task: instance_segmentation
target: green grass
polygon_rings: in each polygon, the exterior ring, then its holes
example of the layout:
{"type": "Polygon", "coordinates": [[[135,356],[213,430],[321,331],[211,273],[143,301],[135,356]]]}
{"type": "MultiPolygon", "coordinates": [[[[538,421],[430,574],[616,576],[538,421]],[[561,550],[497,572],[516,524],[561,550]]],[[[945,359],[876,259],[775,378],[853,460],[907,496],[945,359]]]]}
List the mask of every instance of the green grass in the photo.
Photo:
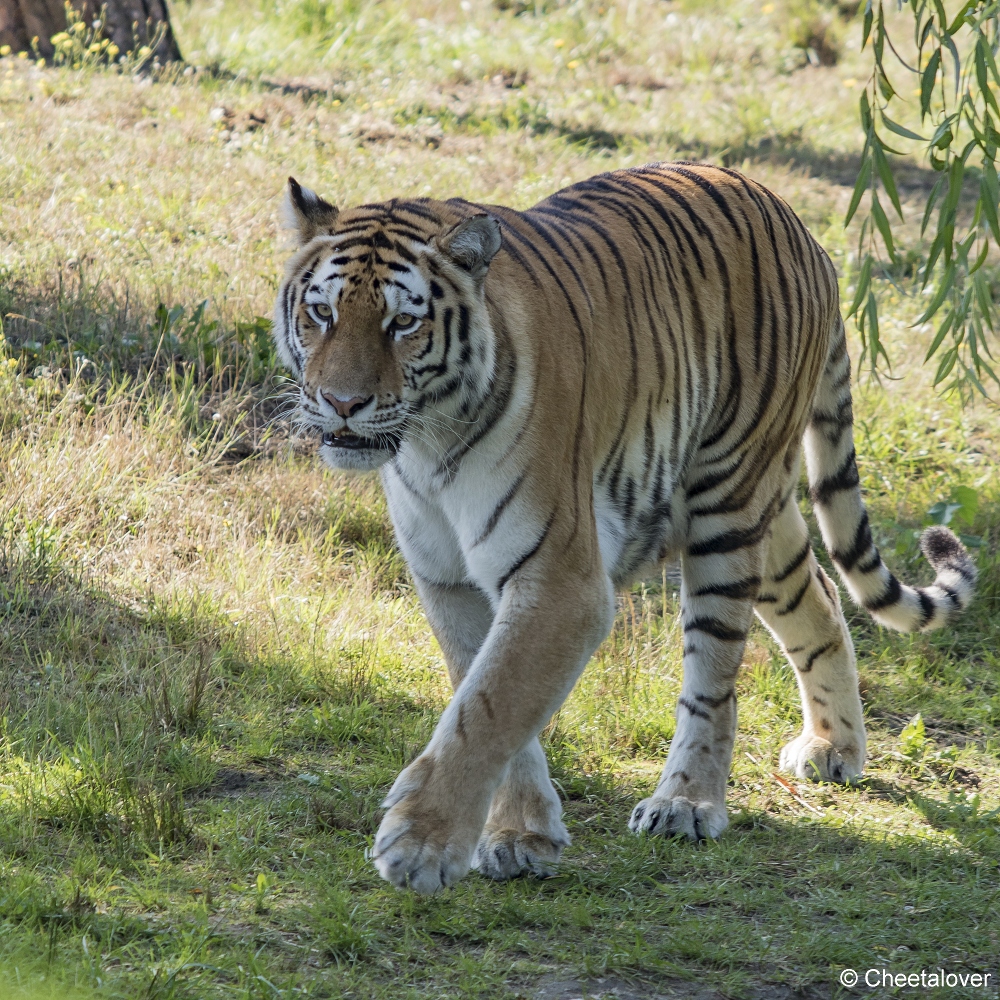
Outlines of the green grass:
{"type": "MultiPolygon", "coordinates": [[[[653,787],[673,732],[680,666],[677,596],[667,580],[654,580],[623,598],[617,626],[544,736],[574,841],[557,878],[498,885],[473,876],[427,900],[389,890],[367,859],[384,791],[426,740],[448,695],[446,673],[395,546],[377,481],[325,473],[285,421],[286,389],[266,339],[266,322],[284,255],[274,210],[289,172],[343,205],[401,194],[458,195],[525,206],[569,181],[618,166],[687,155],[738,165],[786,197],[827,247],[850,288],[852,240],[840,228],[860,144],[855,120],[858,26],[821,2],[581,2],[514,5],[290,0],[277,7],[258,2],[177,5],[181,49],[201,71],[150,82],[99,70],[41,69],[13,57],[0,60],[0,309],[5,337],[0,368],[0,996],[21,1000],[598,996],[835,997],[841,968],[1000,972],[1000,478],[1000,419],[993,403],[964,409],[935,395],[920,361],[932,332],[911,327],[917,297],[886,291],[882,330],[901,379],[857,391],[858,452],[874,530],[886,556],[909,581],[929,578],[913,539],[933,506],[971,488],[978,504],[957,527],[979,540],[979,595],[957,628],[929,636],[895,636],[850,608],[871,739],[868,777],[853,789],[776,780],[777,751],[800,725],[794,678],[763,629],[754,629],[739,683],[740,723],[729,793],[732,826],[716,844],[637,840],[624,829],[632,805],[653,787]],[[804,45],[839,54],[838,65],[809,67],[804,45]]],[[[902,171],[910,237],[927,170],[912,163],[902,171]]],[[[942,997],[997,995],[958,987],[942,997]]]]}

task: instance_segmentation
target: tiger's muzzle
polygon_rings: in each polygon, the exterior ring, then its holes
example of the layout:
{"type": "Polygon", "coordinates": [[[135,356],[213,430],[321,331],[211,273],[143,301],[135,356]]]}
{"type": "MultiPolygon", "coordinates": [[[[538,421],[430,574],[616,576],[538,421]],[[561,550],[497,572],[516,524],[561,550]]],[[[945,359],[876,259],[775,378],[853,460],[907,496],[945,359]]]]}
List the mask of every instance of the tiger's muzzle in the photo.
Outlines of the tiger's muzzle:
{"type": "Polygon", "coordinates": [[[400,437],[393,435],[385,435],[376,440],[355,433],[346,428],[340,431],[326,431],[322,436],[322,445],[333,449],[353,451],[366,450],[387,452],[389,457],[397,452],[401,441],[400,437]]]}

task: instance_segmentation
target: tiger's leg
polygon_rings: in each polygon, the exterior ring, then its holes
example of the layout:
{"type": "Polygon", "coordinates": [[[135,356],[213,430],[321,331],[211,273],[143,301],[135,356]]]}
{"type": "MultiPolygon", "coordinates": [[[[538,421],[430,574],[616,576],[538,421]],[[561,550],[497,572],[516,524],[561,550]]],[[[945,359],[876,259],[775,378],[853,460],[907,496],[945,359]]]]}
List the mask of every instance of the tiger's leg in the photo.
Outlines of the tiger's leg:
{"type": "Polygon", "coordinates": [[[375,838],[373,861],[385,880],[427,894],[452,884],[472,866],[494,797],[507,778],[513,760],[540,731],[564,700],[613,622],[614,606],[611,582],[595,558],[596,538],[578,531],[570,562],[576,572],[566,572],[566,548],[548,540],[569,535],[570,526],[552,519],[530,559],[523,556],[504,581],[494,621],[481,648],[438,723],[426,749],[400,773],[382,804],[387,810],[375,838]]]}
{"type": "Polygon", "coordinates": [[[752,617],[752,605],[760,584],[763,553],[759,542],[724,551],[738,532],[727,531],[690,545],[682,560],[681,604],[684,635],[683,678],[675,735],[656,792],[635,806],[628,825],[633,832],[663,835],[682,835],[698,840],[717,837],[728,824],[725,802],[726,785],[731,764],[737,715],[735,683],[752,617]]]}
{"type": "Polygon", "coordinates": [[[426,580],[414,572],[414,582],[423,608],[444,655],[453,690],[457,690],[479,650],[493,622],[494,613],[487,597],[480,589],[468,583],[440,584],[426,580]]]}
{"type": "MultiPolygon", "coordinates": [[[[525,873],[548,875],[571,839],[561,819],[562,805],[550,779],[544,752],[536,736],[512,759],[505,778],[493,797],[483,834],[477,848],[474,865],[483,875],[496,879],[509,879],[525,873]]],[[[493,610],[485,594],[476,587],[464,584],[443,586],[416,578],[417,589],[426,613],[445,656],[453,689],[457,690],[484,641],[494,618],[493,610]]]]}
{"type": "Polygon", "coordinates": [[[804,726],[802,734],[782,749],[779,767],[801,778],[846,782],[862,772],[865,756],[865,730],[852,642],[843,616],[836,587],[816,561],[809,542],[807,527],[792,497],[774,520],[764,579],[756,607],[757,614],[781,644],[795,670],[801,697],[804,726]]]}
{"type": "Polygon", "coordinates": [[[562,805],[549,777],[547,762],[538,737],[533,737],[512,760],[503,782],[493,797],[485,828],[478,845],[473,865],[485,876],[501,880],[528,873],[543,877],[551,874],[570,838],[561,817],[562,805]]]}

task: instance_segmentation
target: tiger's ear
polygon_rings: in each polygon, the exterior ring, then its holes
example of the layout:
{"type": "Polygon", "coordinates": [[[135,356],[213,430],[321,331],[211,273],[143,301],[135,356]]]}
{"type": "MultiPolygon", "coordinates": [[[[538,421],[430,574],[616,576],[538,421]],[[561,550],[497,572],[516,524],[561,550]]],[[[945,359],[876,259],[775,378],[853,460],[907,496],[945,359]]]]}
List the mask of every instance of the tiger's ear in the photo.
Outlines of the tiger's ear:
{"type": "Polygon", "coordinates": [[[288,177],[288,184],[281,210],[282,227],[296,232],[298,246],[304,246],[316,236],[334,226],[339,215],[339,209],[325,201],[311,190],[302,187],[294,178],[288,177]]]}
{"type": "Polygon", "coordinates": [[[436,238],[436,243],[439,249],[458,266],[467,271],[475,278],[481,278],[485,275],[491,261],[501,246],[502,238],[498,220],[486,214],[479,214],[463,220],[436,238]]]}

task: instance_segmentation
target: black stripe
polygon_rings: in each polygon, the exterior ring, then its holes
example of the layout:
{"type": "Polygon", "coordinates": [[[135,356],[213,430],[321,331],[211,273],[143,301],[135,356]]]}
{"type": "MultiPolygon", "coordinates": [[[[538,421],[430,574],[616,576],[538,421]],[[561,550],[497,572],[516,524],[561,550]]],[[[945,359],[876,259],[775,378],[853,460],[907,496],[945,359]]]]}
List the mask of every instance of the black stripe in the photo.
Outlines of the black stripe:
{"type": "Polygon", "coordinates": [[[829,642],[810,653],[804,665],[799,668],[800,672],[810,672],[816,660],[822,655],[840,644],[836,642],[829,642]]]}
{"type": "Polygon", "coordinates": [[[697,631],[707,634],[720,641],[731,642],[744,641],[746,637],[746,630],[735,629],[718,619],[710,616],[700,616],[683,625],[684,632],[697,631]]]}
{"type": "Polygon", "coordinates": [[[556,511],[553,510],[539,538],[533,547],[516,561],[500,578],[497,585],[497,590],[502,591],[513,575],[524,566],[527,561],[537,554],[548,535],[556,516],[556,511]]]}
{"type": "MultiPolygon", "coordinates": [[[[727,482],[738,470],[747,456],[748,452],[743,452],[737,459],[734,464],[723,470],[706,475],[688,488],[685,495],[690,499],[700,494],[711,490],[727,482]]],[[[711,514],[717,512],[714,506],[701,511],[695,511],[695,513],[711,514]]]]}
{"type": "Polygon", "coordinates": [[[810,498],[814,504],[827,505],[836,493],[856,489],[860,483],[856,460],[855,448],[850,453],[840,467],[832,476],[824,478],[818,483],[810,488],[810,498]]]}
{"type": "Polygon", "coordinates": [[[953,606],[958,610],[962,610],[962,604],[960,596],[957,591],[945,584],[936,581],[936,586],[944,592],[952,602],[953,606]]]}
{"type": "Polygon", "coordinates": [[[742,580],[733,582],[708,585],[696,591],[694,596],[698,597],[705,596],[719,596],[738,600],[747,599],[757,599],[761,578],[756,575],[742,580]]]}
{"type": "Polygon", "coordinates": [[[867,512],[863,512],[851,548],[845,552],[835,550],[830,553],[832,559],[847,573],[851,572],[863,555],[873,548],[873,544],[867,512]]]}
{"type": "Polygon", "coordinates": [[[758,543],[764,536],[770,523],[775,500],[771,501],[756,524],[750,528],[744,530],[734,529],[717,535],[688,547],[688,556],[702,556],[714,554],[722,554],[749,547],[758,543]]]}
{"type": "Polygon", "coordinates": [[[929,622],[932,618],[936,609],[936,605],[932,597],[922,588],[916,588],[916,592],[920,602],[921,608],[921,617],[920,626],[921,628],[929,622]]]}
{"type": "Polygon", "coordinates": [[[702,704],[706,704],[712,708],[716,708],[727,702],[735,697],[735,689],[730,689],[727,693],[721,696],[713,698],[709,696],[699,694],[695,696],[695,700],[702,704]]]}
{"type": "Polygon", "coordinates": [[[581,479],[579,472],[585,424],[585,415],[588,389],[589,349],[585,327],[574,300],[558,276],[543,252],[527,236],[510,226],[507,231],[513,236],[520,240],[525,249],[531,251],[545,269],[562,294],[572,318],[573,324],[577,332],[581,354],[581,368],[578,388],[579,396],[574,433],[571,472],[571,480],[574,484],[574,527],[567,544],[573,540],[580,522],[581,510],[581,499],[580,495],[581,479]]]}
{"type": "Polygon", "coordinates": [[[497,504],[491,513],[481,533],[473,543],[473,547],[479,545],[492,533],[504,511],[523,483],[525,478],[525,473],[521,473],[497,504]]]}
{"type": "Polygon", "coordinates": [[[470,319],[470,312],[468,306],[463,303],[459,304],[459,323],[457,333],[459,342],[463,344],[467,343],[469,339],[470,319]]]}
{"type": "Polygon", "coordinates": [[[868,611],[873,613],[895,604],[899,602],[902,590],[898,579],[894,576],[890,576],[888,583],[880,596],[865,601],[864,606],[868,611]]]}
{"type": "Polygon", "coordinates": [[[393,198],[392,205],[394,210],[408,213],[433,222],[438,225],[442,225],[442,220],[438,214],[430,210],[427,206],[429,203],[427,199],[411,200],[404,200],[398,201],[393,198]]]}
{"type": "MultiPolygon", "coordinates": [[[[478,442],[487,436],[506,413],[514,392],[517,368],[515,355],[509,344],[509,335],[499,319],[493,326],[497,337],[497,347],[494,379],[487,396],[488,408],[481,406],[483,400],[474,401],[470,399],[463,403],[460,412],[464,418],[472,417],[474,408],[480,406],[475,415],[475,431],[449,450],[447,458],[454,470],[478,442]]],[[[517,435],[518,440],[526,427],[522,426],[517,435]]],[[[532,410],[535,404],[532,398],[532,410]]],[[[526,423],[531,418],[525,417],[526,423]]],[[[502,459],[496,463],[501,464],[502,459]]]]}
{"type": "Polygon", "coordinates": [[[858,563],[856,571],[862,574],[869,574],[882,566],[882,561],[877,548],[868,559],[858,563]]]}
{"type": "Polygon", "coordinates": [[[935,565],[936,571],[940,572],[941,569],[947,569],[957,573],[967,582],[971,584],[975,582],[976,576],[976,572],[972,567],[953,560],[939,560],[935,565]]]}
{"type": "Polygon", "coordinates": [[[738,239],[743,240],[743,234],[725,199],[714,185],[701,175],[678,165],[672,165],[665,168],[672,172],[684,176],[703,190],[713,199],[720,211],[736,232],[738,239]]]}
{"type": "Polygon", "coordinates": [[[811,575],[809,575],[801,587],[784,608],[775,612],[779,616],[784,616],[793,613],[801,602],[810,586],[812,581],[811,575]]]}
{"type": "Polygon", "coordinates": [[[678,701],[678,705],[686,709],[690,714],[707,720],[710,719],[709,713],[702,709],[682,696],[678,701]]]}

